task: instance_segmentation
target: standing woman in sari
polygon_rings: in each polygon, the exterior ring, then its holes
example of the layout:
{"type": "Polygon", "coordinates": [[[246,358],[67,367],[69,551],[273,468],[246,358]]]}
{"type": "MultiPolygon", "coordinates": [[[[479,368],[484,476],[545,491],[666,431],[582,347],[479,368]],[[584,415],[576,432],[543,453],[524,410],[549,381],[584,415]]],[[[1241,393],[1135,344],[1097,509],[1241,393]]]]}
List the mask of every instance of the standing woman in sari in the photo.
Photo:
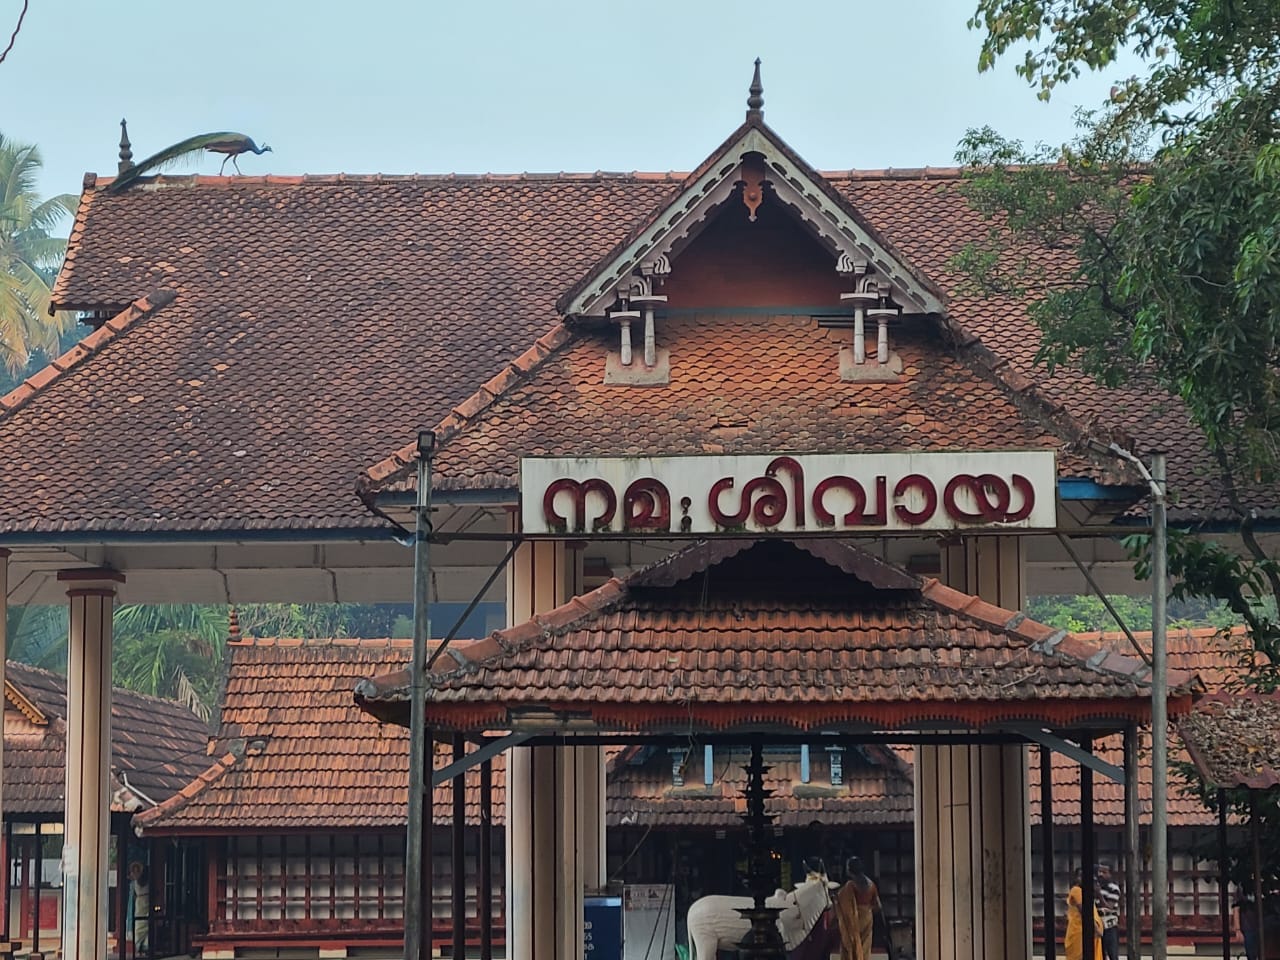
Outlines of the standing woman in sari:
{"type": "MultiPolygon", "coordinates": [[[[1067,922],[1065,940],[1065,960],[1083,960],[1083,941],[1082,906],[1083,898],[1081,869],[1076,869],[1073,878],[1073,883],[1067,898],[1067,922]]],[[[1103,923],[1095,905],[1092,912],[1095,929],[1092,960],[1102,960],[1102,945],[1103,923]]]]}

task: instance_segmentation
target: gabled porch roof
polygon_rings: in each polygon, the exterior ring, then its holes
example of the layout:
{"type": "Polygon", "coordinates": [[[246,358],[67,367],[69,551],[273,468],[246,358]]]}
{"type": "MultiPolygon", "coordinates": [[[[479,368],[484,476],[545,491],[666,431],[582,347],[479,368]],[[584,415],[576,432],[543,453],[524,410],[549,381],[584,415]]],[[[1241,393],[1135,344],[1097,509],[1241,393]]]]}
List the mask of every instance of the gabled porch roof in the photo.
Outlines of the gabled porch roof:
{"type": "MultiPolygon", "coordinates": [[[[698,543],[622,580],[616,578],[563,606],[441,656],[427,682],[427,721],[430,728],[471,731],[539,725],[549,729],[711,732],[784,728],[827,731],[890,730],[933,726],[983,728],[1026,722],[1054,727],[1109,726],[1146,719],[1149,708],[1148,670],[1142,661],[1082,642],[1071,635],[885,563],[859,548],[835,541],[732,541],[698,543]]],[[[407,717],[411,687],[406,670],[358,684],[356,698],[371,713],[400,723],[407,717]]],[[[1194,674],[1170,670],[1171,713],[1185,712],[1202,685],[1194,674]]]]}

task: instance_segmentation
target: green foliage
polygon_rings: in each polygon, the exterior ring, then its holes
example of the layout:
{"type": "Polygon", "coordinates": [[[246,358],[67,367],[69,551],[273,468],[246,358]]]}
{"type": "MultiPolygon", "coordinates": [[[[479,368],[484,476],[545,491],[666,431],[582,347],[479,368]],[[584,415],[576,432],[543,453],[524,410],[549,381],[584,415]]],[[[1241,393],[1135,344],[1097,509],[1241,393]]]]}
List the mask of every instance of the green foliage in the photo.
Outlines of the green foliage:
{"type": "Polygon", "coordinates": [[[1057,86],[1085,72],[1110,68],[1124,51],[1137,55],[1148,67],[1146,76],[1121,83],[1111,94],[1130,119],[1197,120],[1196,106],[1207,105],[1239,87],[1266,85],[1277,69],[1277,38],[1280,34],[1280,6],[1272,0],[1136,0],[1112,2],[1093,0],[980,0],[968,26],[985,32],[978,69],[991,70],[1002,56],[1025,46],[1029,47],[1014,68],[1047,101],[1057,86]]]}
{"type": "Polygon", "coordinates": [[[134,605],[119,606],[114,615],[113,681],[118,685],[151,695],[181,700],[204,719],[208,719],[218,696],[223,652],[228,631],[228,610],[224,607],[189,605],[134,605]]]}
{"type": "Polygon", "coordinates": [[[68,194],[40,200],[35,191],[37,177],[42,163],[37,147],[8,140],[0,133],[0,364],[12,372],[26,367],[32,352],[38,350],[48,353],[56,349],[58,334],[72,322],[70,314],[49,315],[50,279],[61,262],[66,242],[50,235],[63,216],[74,210],[75,199],[68,194]]]}
{"type": "MultiPolygon", "coordinates": [[[[969,26],[986,31],[978,67],[984,71],[1009,52],[1029,46],[1015,69],[1047,100],[1056,86],[1090,70],[1106,69],[1125,51],[1140,58],[1145,72],[1120,83],[1096,113],[1082,115],[1079,139],[1063,148],[1028,150],[988,129],[970,132],[959,152],[972,169],[966,194],[992,221],[990,236],[961,253],[954,264],[980,291],[1034,298],[1031,315],[1044,334],[1039,359],[1050,367],[1071,363],[1107,386],[1137,381],[1180,399],[1212,454],[1223,510],[1234,516],[1240,550],[1192,535],[1170,537],[1169,563],[1177,598],[1220,601],[1219,614],[1247,624],[1254,647],[1280,664],[1280,625],[1276,613],[1280,567],[1255,534],[1254,492],[1280,482],[1280,100],[1280,4],[1273,0],[980,0],[969,26]]],[[[1270,850],[1280,851],[1275,790],[1260,811],[1270,850]]],[[[1267,690],[1277,686],[1275,666],[1256,669],[1247,682],[1267,690]]],[[[1131,540],[1140,575],[1149,575],[1148,541],[1131,540]]],[[[1231,794],[1232,810],[1247,817],[1243,794],[1231,794]]],[[[1240,851],[1227,855],[1234,871],[1240,869],[1240,851]]],[[[1191,777],[1203,797],[1213,796],[1206,785],[1191,777]]]]}
{"type": "Polygon", "coordinates": [[[10,659],[57,672],[65,672],[67,651],[68,615],[66,606],[41,606],[30,605],[9,607],[7,613],[7,654],[10,659]]]}

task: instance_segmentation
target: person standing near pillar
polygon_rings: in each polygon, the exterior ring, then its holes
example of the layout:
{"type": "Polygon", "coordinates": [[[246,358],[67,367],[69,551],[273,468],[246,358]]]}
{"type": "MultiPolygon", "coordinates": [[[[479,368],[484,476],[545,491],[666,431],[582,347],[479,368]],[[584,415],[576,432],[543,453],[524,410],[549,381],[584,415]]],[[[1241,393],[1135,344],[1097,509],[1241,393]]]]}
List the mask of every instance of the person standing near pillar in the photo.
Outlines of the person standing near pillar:
{"type": "Polygon", "coordinates": [[[1110,864],[1102,861],[1095,870],[1095,885],[1098,903],[1097,909],[1103,923],[1102,946],[1104,960],[1119,960],[1120,920],[1121,889],[1114,879],[1110,864]]]}
{"type": "MultiPolygon", "coordinates": [[[[1073,883],[1067,898],[1067,925],[1064,943],[1065,960],[1083,960],[1083,939],[1082,906],[1083,902],[1082,879],[1082,870],[1077,867],[1073,879],[1073,883]]],[[[1102,943],[1103,925],[1096,906],[1093,911],[1093,920],[1096,932],[1093,941],[1094,947],[1092,960],[1102,960],[1102,943]]]]}

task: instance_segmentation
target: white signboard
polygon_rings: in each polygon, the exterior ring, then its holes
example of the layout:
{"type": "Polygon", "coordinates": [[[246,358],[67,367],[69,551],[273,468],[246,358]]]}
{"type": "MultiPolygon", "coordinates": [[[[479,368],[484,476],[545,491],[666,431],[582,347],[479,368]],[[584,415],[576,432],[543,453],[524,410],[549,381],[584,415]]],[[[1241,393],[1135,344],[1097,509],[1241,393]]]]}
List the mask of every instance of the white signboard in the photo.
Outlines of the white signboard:
{"type": "Polygon", "coordinates": [[[917,531],[994,528],[1045,529],[1056,527],[1056,465],[1053,451],[983,451],[979,452],[592,458],[524,458],[521,463],[522,531],[528,535],[650,533],[707,535],[847,531],[917,531]]]}

